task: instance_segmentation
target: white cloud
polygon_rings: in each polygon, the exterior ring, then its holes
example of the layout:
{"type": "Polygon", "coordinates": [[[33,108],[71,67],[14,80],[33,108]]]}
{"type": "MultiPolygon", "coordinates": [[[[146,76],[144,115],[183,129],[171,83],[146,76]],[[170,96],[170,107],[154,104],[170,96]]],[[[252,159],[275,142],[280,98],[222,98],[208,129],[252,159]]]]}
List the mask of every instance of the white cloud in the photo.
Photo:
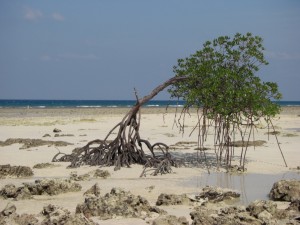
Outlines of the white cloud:
{"type": "Polygon", "coordinates": [[[52,18],[57,21],[64,21],[64,16],[63,16],[60,14],[55,12],[55,13],[52,14],[52,18]]]}
{"type": "Polygon", "coordinates": [[[27,20],[35,21],[43,17],[43,13],[39,10],[38,9],[34,9],[27,7],[25,7],[25,11],[24,18],[27,20]]]}

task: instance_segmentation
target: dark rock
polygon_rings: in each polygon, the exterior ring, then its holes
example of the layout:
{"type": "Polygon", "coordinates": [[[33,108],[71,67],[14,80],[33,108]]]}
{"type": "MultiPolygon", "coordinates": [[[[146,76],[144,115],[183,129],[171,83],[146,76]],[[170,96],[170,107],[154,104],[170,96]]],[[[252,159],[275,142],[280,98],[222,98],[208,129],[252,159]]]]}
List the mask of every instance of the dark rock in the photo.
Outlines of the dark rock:
{"type": "Polygon", "coordinates": [[[6,165],[0,165],[0,178],[14,177],[20,178],[21,177],[29,177],[33,176],[33,172],[31,168],[26,166],[12,166],[8,164],[6,165]]]}
{"type": "Polygon", "coordinates": [[[240,196],[240,194],[234,191],[230,190],[228,190],[217,187],[215,187],[207,186],[203,188],[201,193],[196,196],[196,199],[206,199],[210,202],[214,202],[213,203],[222,201],[226,200],[230,200],[235,198],[239,198],[240,196]]]}
{"type": "Polygon", "coordinates": [[[163,194],[160,194],[156,202],[157,207],[158,206],[165,205],[190,205],[192,204],[192,200],[185,194],[179,195],[171,194],[167,194],[161,193],[163,194]]]}
{"type": "Polygon", "coordinates": [[[4,198],[6,199],[9,198],[15,198],[17,195],[18,190],[14,184],[9,184],[5,185],[0,191],[0,195],[4,198]]]}
{"type": "Polygon", "coordinates": [[[270,199],[277,201],[290,201],[300,200],[300,180],[282,180],[273,184],[273,186],[269,194],[270,199]]]}
{"type": "Polygon", "coordinates": [[[51,137],[51,135],[50,134],[47,134],[43,135],[43,137],[51,137]]]}
{"type": "Polygon", "coordinates": [[[57,128],[54,128],[53,132],[56,133],[62,132],[61,131],[61,130],[57,128]]]}
{"type": "Polygon", "coordinates": [[[177,218],[176,216],[172,215],[163,215],[161,216],[160,216],[153,221],[152,225],[188,225],[189,223],[185,217],[181,217],[177,218]]]}
{"type": "Polygon", "coordinates": [[[288,209],[290,210],[294,210],[300,212],[300,200],[295,200],[293,201],[292,201],[288,209]]]}

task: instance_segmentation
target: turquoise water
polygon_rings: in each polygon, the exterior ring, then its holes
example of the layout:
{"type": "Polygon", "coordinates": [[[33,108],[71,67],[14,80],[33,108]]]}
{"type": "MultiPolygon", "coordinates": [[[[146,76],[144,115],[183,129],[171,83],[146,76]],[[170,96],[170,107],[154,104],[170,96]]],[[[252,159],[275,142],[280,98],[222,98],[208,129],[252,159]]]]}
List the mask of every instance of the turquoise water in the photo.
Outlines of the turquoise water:
{"type": "MultiPolygon", "coordinates": [[[[87,108],[92,107],[90,108],[105,107],[131,107],[137,102],[134,100],[0,100],[0,108],[87,108]]],[[[165,107],[169,106],[171,107],[180,106],[184,106],[184,101],[158,100],[153,100],[145,104],[146,107],[165,107]]],[[[275,102],[282,106],[300,106],[300,101],[279,101],[281,102],[275,102]]]]}
{"type": "MultiPolygon", "coordinates": [[[[26,108],[28,107],[33,108],[86,108],[109,107],[132,107],[137,102],[134,100],[0,100],[0,107],[5,108],[26,108]]],[[[168,106],[173,107],[177,106],[181,106],[185,103],[183,101],[153,100],[145,104],[146,107],[164,107],[168,106]]]]}

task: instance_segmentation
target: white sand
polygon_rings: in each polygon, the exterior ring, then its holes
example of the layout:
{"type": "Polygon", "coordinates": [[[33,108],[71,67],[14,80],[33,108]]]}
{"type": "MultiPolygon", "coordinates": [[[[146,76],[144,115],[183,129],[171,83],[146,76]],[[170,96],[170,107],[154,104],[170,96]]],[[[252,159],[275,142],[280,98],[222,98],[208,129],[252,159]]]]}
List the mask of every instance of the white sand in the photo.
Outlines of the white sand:
{"type": "MultiPolygon", "coordinates": [[[[60,140],[69,142],[75,145],[64,147],[59,147],[60,152],[69,153],[76,147],[81,147],[91,140],[104,138],[109,130],[122,119],[128,109],[118,109],[15,109],[0,109],[0,141],[4,141],[9,138],[32,138],[55,141],[60,140]],[[62,130],[62,134],[70,134],[75,135],[70,137],[54,137],[53,128],[58,128],[62,130]],[[50,134],[51,137],[42,138],[43,134],[50,134]]],[[[178,194],[189,193],[197,193],[199,186],[190,185],[190,181],[206,173],[206,169],[194,168],[174,168],[174,173],[160,176],[148,176],[144,178],[139,178],[143,166],[133,165],[132,168],[123,168],[117,172],[110,168],[101,168],[108,170],[112,175],[107,179],[93,179],[89,181],[79,182],[83,187],[81,192],[63,194],[56,196],[42,196],[36,197],[32,200],[25,200],[13,202],[16,206],[18,213],[39,213],[44,205],[53,204],[64,207],[74,212],[77,204],[84,201],[83,193],[94,184],[98,182],[103,194],[107,193],[114,187],[120,187],[130,191],[134,194],[143,196],[149,200],[150,204],[154,205],[160,193],[178,194]],[[148,188],[154,185],[154,189],[150,192],[148,188]]],[[[300,107],[292,107],[284,109],[280,117],[273,122],[279,132],[278,136],[281,148],[289,167],[285,167],[276,139],[272,134],[268,140],[267,129],[259,129],[255,132],[256,140],[263,140],[269,141],[264,146],[249,149],[247,155],[248,162],[246,166],[248,173],[271,174],[288,172],[300,165],[300,107]]],[[[140,132],[143,138],[148,139],[151,143],[162,142],[171,145],[181,141],[190,142],[197,142],[197,132],[190,133],[197,119],[196,115],[192,112],[186,119],[186,129],[184,134],[180,133],[178,129],[174,124],[174,108],[168,114],[164,114],[164,109],[143,109],[140,132]]],[[[36,163],[51,162],[52,157],[58,152],[58,148],[45,146],[20,150],[20,143],[9,146],[0,147],[0,165],[6,164],[30,166],[32,168],[36,163]]],[[[76,169],[66,169],[67,163],[55,163],[61,165],[55,168],[39,169],[34,169],[34,177],[25,179],[0,179],[0,188],[9,183],[19,186],[24,182],[31,182],[39,178],[68,177],[72,171],[76,171],[80,175],[96,169],[97,167],[84,166],[76,169]]],[[[172,206],[164,208],[176,216],[182,215],[188,218],[192,208],[187,206],[172,206]]],[[[148,224],[140,219],[123,219],[110,221],[101,221],[101,224],[148,224]]],[[[195,152],[195,145],[189,145],[182,151],[189,152],[195,152]]],[[[9,200],[0,200],[0,211],[5,207],[9,200]]],[[[213,143],[209,135],[207,147],[213,148],[213,143]]],[[[240,148],[236,148],[237,155],[240,148]]],[[[211,149],[208,153],[214,153],[211,149]]]]}

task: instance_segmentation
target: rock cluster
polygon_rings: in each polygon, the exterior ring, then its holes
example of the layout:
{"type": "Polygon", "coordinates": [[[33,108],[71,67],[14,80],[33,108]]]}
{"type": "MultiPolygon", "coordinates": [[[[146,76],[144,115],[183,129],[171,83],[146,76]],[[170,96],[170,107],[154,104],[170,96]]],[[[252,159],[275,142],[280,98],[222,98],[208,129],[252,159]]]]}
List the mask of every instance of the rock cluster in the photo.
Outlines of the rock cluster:
{"type": "Polygon", "coordinates": [[[226,200],[230,200],[235,198],[239,198],[240,196],[240,194],[234,191],[227,189],[223,189],[219,187],[215,187],[207,186],[202,189],[202,190],[196,197],[196,199],[205,199],[209,201],[210,202],[214,203],[226,200]]]}
{"type": "Polygon", "coordinates": [[[24,186],[18,187],[12,184],[5,185],[0,191],[0,196],[1,196],[6,199],[7,198],[13,198],[17,200],[25,199],[29,199],[32,198],[32,195],[57,195],[62,193],[80,191],[82,186],[76,183],[75,183],[68,179],[44,179],[40,180],[37,180],[33,183],[23,183],[24,186]]]}
{"type": "Polygon", "coordinates": [[[176,216],[172,215],[161,215],[153,221],[152,225],[189,225],[189,223],[185,217],[181,217],[177,218],[176,216]]]}
{"type": "Polygon", "coordinates": [[[93,177],[94,178],[101,178],[105,179],[110,176],[110,173],[106,170],[97,169],[86,174],[78,175],[76,171],[72,172],[71,171],[70,178],[71,180],[78,181],[82,181],[89,180],[93,177]]]}
{"type": "Polygon", "coordinates": [[[5,165],[0,165],[0,179],[6,178],[9,177],[17,178],[24,177],[28,177],[33,176],[33,172],[31,168],[26,166],[12,166],[9,164],[5,165]]]}
{"type": "Polygon", "coordinates": [[[90,196],[86,197],[85,202],[76,206],[76,213],[82,213],[88,218],[94,216],[99,216],[101,220],[109,219],[119,217],[124,217],[143,218],[149,217],[153,213],[159,213],[161,214],[165,212],[154,206],[150,206],[149,202],[144,198],[140,196],[136,196],[126,191],[114,187],[111,191],[102,197],[90,196]]]}
{"type": "Polygon", "coordinates": [[[49,146],[58,146],[56,147],[63,146],[72,145],[72,144],[67,142],[61,141],[48,141],[40,139],[34,139],[14,138],[10,138],[3,142],[4,141],[0,141],[0,146],[6,146],[18,143],[21,144],[23,144],[24,145],[19,148],[22,149],[27,149],[33,147],[37,147],[46,145],[49,146]]]}
{"type": "Polygon", "coordinates": [[[35,169],[39,169],[50,168],[59,167],[59,165],[56,165],[52,163],[40,163],[36,164],[32,167],[35,169]]]}
{"type": "Polygon", "coordinates": [[[237,224],[246,225],[263,225],[268,224],[272,225],[281,224],[286,224],[295,225],[300,223],[297,220],[297,215],[299,215],[299,212],[291,211],[289,208],[285,210],[277,208],[277,202],[260,200],[257,200],[251,203],[250,203],[248,207],[235,206],[231,206],[217,210],[215,209],[211,209],[205,206],[198,207],[191,213],[191,217],[193,221],[191,225],[213,225],[217,224],[228,225],[233,225],[237,224]]]}
{"type": "Polygon", "coordinates": [[[280,201],[287,201],[292,202],[290,201],[300,200],[300,180],[282,180],[273,184],[273,186],[269,194],[270,199],[280,201]]]}
{"type": "Polygon", "coordinates": [[[20,215],[17,214],[15,205],[9,203],[5,209],[0,213],[0,224],[3,225],[74,225],[72,224],[81,225],[98,225],[92,221],[91,221],[86,218],[81,214],[77,214],[73,215],[68,210],[52,205],[45,206],[42,211],[39,215],[24,214],[20,215]]]}
{"type": "Polygon", "coordinates": [[[160,194],[156,202],[157,207],[158,206],[165,205],[191,205],[193,202],[193,200],[189,198],[186,194],[179,195],[171,194],[167,194],[161,193],[163,194],[160,194]]]}

